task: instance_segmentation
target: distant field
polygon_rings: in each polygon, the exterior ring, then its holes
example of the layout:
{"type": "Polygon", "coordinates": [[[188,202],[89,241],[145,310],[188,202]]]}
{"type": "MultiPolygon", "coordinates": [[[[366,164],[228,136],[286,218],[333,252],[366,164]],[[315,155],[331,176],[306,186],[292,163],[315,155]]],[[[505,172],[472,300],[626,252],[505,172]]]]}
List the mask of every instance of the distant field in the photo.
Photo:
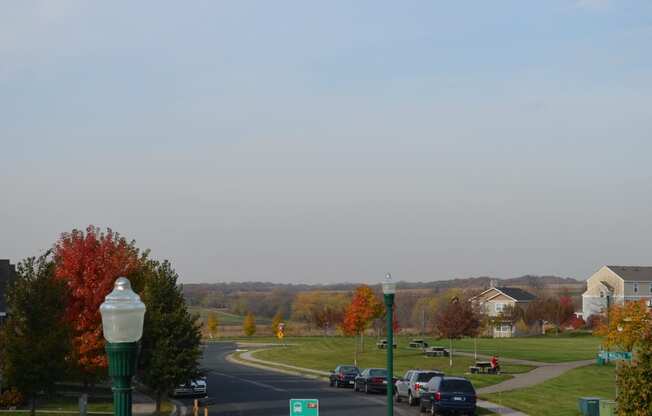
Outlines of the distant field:
{"type": "MultiPolygon", "coordinates": [[[[286,342],[290,345],[261,351],[254,353],[255,357],[266,360],[313,369],[325,371],[332,370],[336,365],[344,363],[352,363],[354,359],[354,339],[350,337],[287,337],[286,342]]],[[[451,369],[448,357],[426,358],[420,350],[406,348],[407,342],[401,342],[395,353],[395,375],[401,375],[407,370],[413,368],[436,369],[452,375],[464,375],[473,361],[473,357],[454,356],[454,365],[451,369]]],[[[376,338],[368,338],[365,343],[365,352],[358,355],[358,366],[363,367],[385,367],[386,351],[377,349],[375,345],[376,338]]],[[[477,388],[497,383],[510,378],[509,373],[518,373],[528,371],[533,367],[504,364],[503,369],[505,374],[495,375],[468,376],[477,388]]],[[[272,342],[278,343],[272,338],[250,338],[249,341],[272,342]]]]}
{"type": "Polygon", "coordinates": [[[531,415],[550,416],[573,416],[580,415],[577,402],[579,397],[597,397],[614,400],[615,396],[615,366],[601,366],[593,365],[572,370],[556,378],[547,381],[538,385],[509,392],[491,394],[482,396],[493,402],[522,411],[531,415]]]}
{"type": "MultiPolygon", "coordinates": [[[[216,309],[197,307],[189,307],[189,312],[199,314],[203,322],[206,322],[207,316],[209,312],[214,312],[218,315],[219,325],[222,326],[241,326],[244,320],[244,316],[232,314],[220,309],[216,309]]],[[[256,317],[256,323],[263,325],[271,323],[271,319],[267,318],[262,318],[256,317]]]]}

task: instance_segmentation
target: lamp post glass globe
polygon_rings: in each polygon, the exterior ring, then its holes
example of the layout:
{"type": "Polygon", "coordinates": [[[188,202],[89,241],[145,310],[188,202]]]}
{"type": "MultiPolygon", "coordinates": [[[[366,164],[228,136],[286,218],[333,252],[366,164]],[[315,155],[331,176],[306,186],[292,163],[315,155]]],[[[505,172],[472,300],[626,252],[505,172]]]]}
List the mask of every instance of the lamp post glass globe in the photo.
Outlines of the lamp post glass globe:
{"type": "Polygon", "coordinates": [[[387,273],[385,277],[385,279],[382,284],[382,289],[384,294],[388,295],[391,294],[395,294],[396,290],[396,284],[392,279],[391,273],[387,273]]]}
{"type": "Polygon", "coordinates": [[[145,311],[146,309],[140,298],[131,288],[130,282],[126,277],[121,277],[116,280],[113,291],[105,297],[105,301],[100,307],[100,311],[102,318],[103,331],[105,339],[110,343],[127,343],[139,341],[142,336],[145,311]]]}

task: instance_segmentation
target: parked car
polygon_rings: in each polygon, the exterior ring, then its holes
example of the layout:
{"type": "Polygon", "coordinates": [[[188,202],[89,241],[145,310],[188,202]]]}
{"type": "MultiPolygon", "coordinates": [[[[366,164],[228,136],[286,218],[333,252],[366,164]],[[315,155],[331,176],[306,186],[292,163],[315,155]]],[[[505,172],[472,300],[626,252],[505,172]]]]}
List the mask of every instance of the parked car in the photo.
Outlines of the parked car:
{"type": "Polygon", "coordinates": [[[369,368],[364,370],[355,378],[354,387],[354,391],[369,393],[374,392],[386,392],[387,386],[387,370],[380,368],[369,368]]]}
{"type": "Polygon", "coordinates": [[[190,396],[199,396],[203,397],[207,395],[207,386],[206,377],[201,378],[187,381],[188,382],[178,385],[173,391],[173,397],[190,396]]]}
{"type": "Polygon", "coordinates": [[[397,402],[401,402],[403,398],[406,398],[410,406],[415,406],[418,404],[422,391],[429,381],[434,377],[443,377],[444,373],[434,370],[408,370],[404,376],[396,381],[395,388],[395,397],[397,402]]]}
{"type": "Polygon", "coordinates": [[[355,383],[355,379],[360,373],[359,369],[355,366],[351,365],[338,365],[330,375],[329,378],[329,383],[331,387],[352,387],[355,383]]]}
{"type": "Polygon", "coordinates": [[[433,377],[427,384],[421,394],[420,407],[421,413],[429,412],[433,415],[438,415],[444,413],[449,414],[474,415],[476,410],[476,402],[477,398],[475,390],[471,382],[465,378],[443,376],[445,377],[433,377]]]}

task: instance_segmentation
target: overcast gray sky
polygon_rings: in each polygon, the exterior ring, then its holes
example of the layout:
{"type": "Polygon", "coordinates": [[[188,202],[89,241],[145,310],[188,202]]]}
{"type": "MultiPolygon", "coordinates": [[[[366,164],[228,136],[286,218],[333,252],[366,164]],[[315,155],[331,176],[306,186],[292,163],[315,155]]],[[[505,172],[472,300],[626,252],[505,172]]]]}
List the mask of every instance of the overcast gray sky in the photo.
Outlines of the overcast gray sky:
{"type": "Polygon", "coordinates": [[[479,275],[510,277],[528,273],[585,278],[603,264],[652,264],[652,53],[652,3],[648,1],[575,0],[478,2],[292,1],[102,2],[44,1],[4,2],[0,22],[0,257],[16,261],[49,247],[60,233],[92,224],[113,229],[153,250],[154,257],[171,259],[185,282],[260,280],[315,283],[381,280],[387,270],[400,280],[432,280],[479,275]]]}

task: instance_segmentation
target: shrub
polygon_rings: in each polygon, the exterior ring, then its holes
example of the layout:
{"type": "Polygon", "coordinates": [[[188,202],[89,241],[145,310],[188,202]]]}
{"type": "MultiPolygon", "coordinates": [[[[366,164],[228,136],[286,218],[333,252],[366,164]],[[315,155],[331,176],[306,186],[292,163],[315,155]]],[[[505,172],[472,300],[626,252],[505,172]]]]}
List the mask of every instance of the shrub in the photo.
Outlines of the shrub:
{"type": "Polygon", "coordinates": [[[17,407],[21,405],[25,402],[24,396],[16,389],[12,387],[12,388],[6,391],[0,395],[0,407],[17,407]]]}

